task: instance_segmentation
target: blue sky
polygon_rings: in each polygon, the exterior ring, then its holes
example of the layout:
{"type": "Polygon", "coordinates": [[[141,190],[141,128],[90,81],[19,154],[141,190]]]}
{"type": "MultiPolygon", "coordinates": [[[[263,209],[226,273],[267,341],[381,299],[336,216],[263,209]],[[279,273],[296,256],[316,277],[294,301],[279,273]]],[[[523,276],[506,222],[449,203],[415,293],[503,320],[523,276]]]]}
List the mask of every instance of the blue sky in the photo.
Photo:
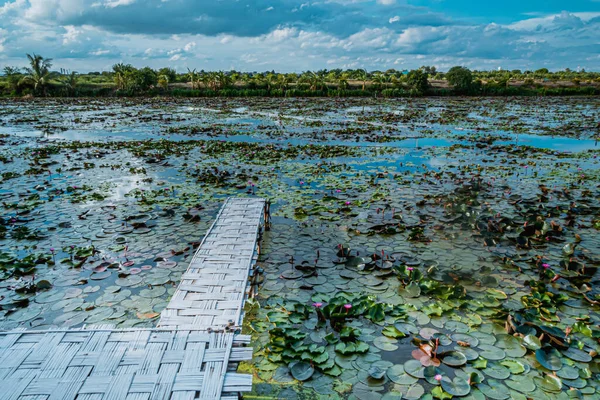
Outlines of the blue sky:
{"type": "Polygon", "coordinates": [[[455,64],[477,69],[535,69],[545,67],[550,69],[579,68],[600,71],[600,0],[505,0],[496,2],[461,0],[182,0],[0,0],[0,65],[25,65],[25,53],[35,52],[54,59],[55,67],[83,72],[109,70],[114,63],[121,62],[154,67],[170,66],[180,71],[188,69],[262,71],[266,70],[297,71],[327,68],[408,69],[431,64],[444,71],[455,64]]]}

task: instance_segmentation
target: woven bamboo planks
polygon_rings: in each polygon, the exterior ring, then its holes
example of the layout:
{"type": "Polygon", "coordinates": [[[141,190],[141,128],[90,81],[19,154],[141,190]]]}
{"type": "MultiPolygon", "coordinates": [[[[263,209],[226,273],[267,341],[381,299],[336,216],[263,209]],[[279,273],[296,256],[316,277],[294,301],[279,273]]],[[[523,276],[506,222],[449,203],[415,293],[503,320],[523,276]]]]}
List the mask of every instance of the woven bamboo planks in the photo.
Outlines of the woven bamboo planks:
{"type": "Polygon", "coordinates": [[[243,304],[247,294],[249,273],[257,258],[258,252],[258,238],[264,218],[265,200],[253,198],[228,198],[195,254],[174,295],[167,307],[162,313],[158,326],[170,328],[180,327],[184,329],[206,329],[210,331],[229,331],[241,326],[243,304]]]}
{"type": "Polygon", "coordinates": [[[209,333],[202,331],[156,329],[145,330],[112,330],[106,329],[70,331],[20,331],[0,332],[0,400],[31,399],[177,399],[219,399],[223,396],[233,396],[237,393],[251,390],[252,376],[235,373],[231,363],[252,359],[252,347],[246,347],[251,337],[232,333],[209,333]]]}
{"type": "Polygon", "coordinates": [[[237,362],[252,359],[250,336],[235,334],[243,320],[243,306],[249,291],[249,278],[258,256],[261,228],[268,223],[269,205],[262,199],[242,199],[230,198],[225,203],[197,251],[175,294],[162,314],[158,328],[117,330],[107,326],[100,326],[86,329],[33,331],[16,330],[0,333],[0,400],[90,400],[209,399],[233,400],[238,398],[238,394],[252,389],[252,375],[235,373],[237,362]]]}

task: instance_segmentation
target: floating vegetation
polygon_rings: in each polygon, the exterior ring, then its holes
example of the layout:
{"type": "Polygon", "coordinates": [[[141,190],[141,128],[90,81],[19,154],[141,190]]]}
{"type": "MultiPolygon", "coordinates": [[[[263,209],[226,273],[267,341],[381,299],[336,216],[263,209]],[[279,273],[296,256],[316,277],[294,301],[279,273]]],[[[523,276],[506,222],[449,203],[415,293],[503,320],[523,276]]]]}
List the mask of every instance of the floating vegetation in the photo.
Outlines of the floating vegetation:
{"type": "Polygon", "coordinates": [[[597,99],[500,99],[345,99],[343,105],[334,99],[134,100],[102,100],[3,102],[0,114],[0,328],[59,328],[106,323],[119,327],[152,326],[164,308],[198,244],[226,196],[261,196],[272,200],[273,228],[264,234],[258,296],[247,304],[246,332],[253,334],[254,360],[243,367],[255,373],[255,395],[285,398],[414,399],[510,399],[597,398],[600,391],[600,274],[599,150],[596,146],[598,112],[597,99]]]}

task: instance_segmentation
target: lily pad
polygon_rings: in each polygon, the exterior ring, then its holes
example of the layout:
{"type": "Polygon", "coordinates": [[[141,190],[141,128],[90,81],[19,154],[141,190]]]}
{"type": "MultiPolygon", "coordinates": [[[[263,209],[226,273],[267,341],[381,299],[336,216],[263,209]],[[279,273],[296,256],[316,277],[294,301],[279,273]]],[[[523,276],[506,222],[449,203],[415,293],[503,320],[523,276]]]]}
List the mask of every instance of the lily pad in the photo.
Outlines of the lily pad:
{"type": "Polygon", "coordinates": [[[315,371],[315,369],[309,363],[300,361],[295,361],[287,365],[293,377],[297,380],[301,381],[305,381],[311,378],[315,371]]]}
{"type": "Polygon", "coordinates": [[[443,377],[441,381],[441,385],[444,391],[452,395],[452,396],[461,397],[468,395],[471,391],[471,387],[467,381],[459,377],[455,377],[452,381],[447,377],[443,377]]]}
{"type": "Polygon", "coordinates": [[[477,347],[481,350],[480,352],[480,356],[488,360],[495,361],[505,359],[506,355],[505,351],[497,347],[492,345],[481,344],[477,347]]]}
{"type": "Polygon", "coordinates": [[[582,350],[572,347],[570,347],[565,350],[562,350],[561,353],[572,360],[579,362],[587,363],[591,361],[592,361],[592,356],[588,353],[582,350]]]}
{"type": "Polygon", "coordinates": [[[526,335],[523,339],[523,345],[527,348],[531,350],[536,350],[541,348],[542,347],[541,342],[538,337],[537,337],[533,335],[526,335]]]}
{"type": "Polygon", "coordinates": [[[535,384],[544,391],[551,393],[556,393],[560,392],[562,387],[562,383],[561,379],[555,376],[546,374],[544,377],[535,377],[534,380],[535,384]]]}
{"type": "Polygon", "coordinates": [[[415,282],[414,281],[409,283],[406,287],[404,292],[407,297],[412,298],[418,298],[421,294],[421,289],[419,285],[415,282]]]}
{"type": "Polygon", "coordinates": [[[377,380],[382,379],[385,375],[387,370],[378,366],[372,366],[369,370],[368,372],[370,377],[377,380]]]}
{"type": "Polygon", "coordinates": [[[478,385],[478,388],[487,398],[495,400],[502,400],[510,398],[510,393],[509,389],[500,382],[492,379],[478,385]]]}
{"type": "Polygon", "coordinates": [[[537,361],[545,368],[552,371],[557,371],[561,369],[562,365],[561,354],[555,348],[548,346],[542,348],[535,351],[535,356],[537,361]]]}
{"type": "Polygon", "coordinates": [[[463,353],[456,351],[448,351],[443,353],[439,354],[439,357],[443,363],[450,366],[457,367],[467,364],[467,358],[463,353]]]}
{"type": "Polygon", "coordinates": [[[410,360],[406,362],[405,362],[403,366],[405,372],[409,375],[415,378],[425,378],[425,377],[424,373],[425,369],[419,361],[415,360],[410,360]]]}
{"type": "Polygon", "coordinates": [[[536,388],[533,378],[525,375],[517,375],[519,376],[514,376],[504,381],[505,385],[514,390],[518,391],[522,393],[528,393],[534,391],[536,388]]]}
{"type": "Polygon", "coordinates": [[[378,348],[385,351],[394,351],[398,349],[397,340],[395,339],[388,338],[384,336],[382,336],[375,338],[373,342],[373,345],[378,348]]]}

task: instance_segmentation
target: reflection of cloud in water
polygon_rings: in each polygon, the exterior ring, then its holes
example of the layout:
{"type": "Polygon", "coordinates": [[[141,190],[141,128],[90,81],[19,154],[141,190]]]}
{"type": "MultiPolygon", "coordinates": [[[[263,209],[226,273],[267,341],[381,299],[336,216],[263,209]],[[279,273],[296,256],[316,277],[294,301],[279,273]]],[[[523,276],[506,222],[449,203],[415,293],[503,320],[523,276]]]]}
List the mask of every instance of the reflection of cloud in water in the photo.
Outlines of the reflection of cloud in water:
{"type": "Polygon", "coordinates": [[[133,190],[137,188],[143,188],[144,186],[142,180],[149,177],[145,175],[133,175],[131,176],[120,177],[113,180],[108,181],[112,186],[109,193],[109,197],[105,200],[116,201],[128,199],[125,195],[129,193],[133,190]]]}
{"type": "Polygon", "coordinates": [[[448,161],[448,159],[444,159],[435,157],[427,160],[427,164],[431,167],[444,167],[450,164],[454,164],[448,161]]]}

